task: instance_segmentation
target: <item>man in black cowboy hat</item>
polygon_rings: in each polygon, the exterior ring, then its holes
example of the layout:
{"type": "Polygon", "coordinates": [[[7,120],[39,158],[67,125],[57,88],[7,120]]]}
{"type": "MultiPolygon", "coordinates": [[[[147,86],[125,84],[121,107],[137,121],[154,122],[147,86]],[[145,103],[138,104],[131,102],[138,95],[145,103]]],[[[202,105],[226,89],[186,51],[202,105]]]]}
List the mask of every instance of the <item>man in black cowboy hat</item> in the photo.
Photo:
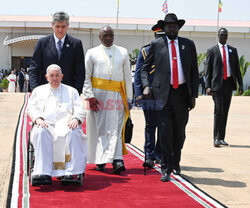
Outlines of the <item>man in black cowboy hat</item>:
{"type": "Polygon", "coordinates": [[[195,107],[195,98],[198,97],[198,91],[199,79],[196,50],[194,42],[186,38],[178,37],[178,32],[184,24],[185,20],[179,20],[175,14],[171,13],[166,15],[164,20],[159,20],[158,25],[165,31],[166,35],[153,41],[150,46],[147,57],[142,67],[141,77],[144,90],[143,91],[143,95],[147,98],[151,96],[157,101],[161,102],[160,110],[156,111],[157,117],[161,150],[161,164],[162,174],[161,181],[166,182],[170,181],[170,175],[173,170],[175,174],[180,174],[180,166],[181,152],[185,139],[185,128],[188,121],[189,111],[195,107]],[[151,90],[149,86],[149,75],[152,63],[155,64],[156,69],[151,90]]]}
{"type": "MultiPolygon", "coordinates": [[[[142,47],[139,53],[136,65],[136,68],[134,77],[134,81],[135,97],[138,103],[138,104],[142,104],[145,120],[145,140],[144,149],[146,156],[146,162],[145,160],[144,166],[151,168],[154,166],[154,162],[155,160],[158,164],[160,160],[160,148],[159,139],[157,135],[157,142],[155,142],[156,140],[155,136],[157,124],[155,110],[154,112],[155,104],[150,100],[148,101],[142,100],[143,94],[143,88],[141,78],[141,69],[145,59],[147,55],[150,44],[149,44],[142,47]]],[[[165,32],[157,25],[159,24],[155,24],[151,29],[154,33],[155,38],[159,38],[160,37],[165,36],[165,32]]],[[[154,63],[151,68],[150,74],[149,77],[149,83],[150,87],[151,87],[154,76],[155,68],[154,63]]]]}

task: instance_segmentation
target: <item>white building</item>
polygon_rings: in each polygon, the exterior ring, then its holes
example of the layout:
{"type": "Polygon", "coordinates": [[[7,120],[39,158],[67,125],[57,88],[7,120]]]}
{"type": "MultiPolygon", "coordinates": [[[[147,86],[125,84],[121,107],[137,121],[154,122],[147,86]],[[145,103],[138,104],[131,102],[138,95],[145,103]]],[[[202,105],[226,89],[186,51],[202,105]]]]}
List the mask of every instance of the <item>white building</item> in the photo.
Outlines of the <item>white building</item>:
{"type": "MultiPolygon", "coordinates": [[[[20,68],[20,65],[25,68],[29,63],[30,59],[32,56],[34,47],[38,38],[51,33],[52,32],[51,25],[52,16],[14,16],[0,15],[0,69],[20,68]]],[[[126,47],[130,53],[136,48],[140,49],[144,45],[149,44],[154,37],[151,28],[159,19],[133,18],[119,18],[119,29],[115,37],[116,44],[126,47]]],[[[69,34],[82,40],[85,52],[90,48],[100,44],[98,36],[99,30],[100,27],[108,24],[116,31],[116,18],[82,17],[71,16],[70,19],[69,34]]],[[[192,39],[195,42],[198,53],[205,53],[208,48],[216,44],[217,24],[217,20],[186,20],[186,23],[181,30],[179,35],[192,39]]],[[[246,60],[250,62],[250,21],[220,21],[219,26],[227,28],[229,32],[228,44],[229,44],[237,48],[239,57],[245,55],[246,60]]],[[[244,78],[244,87],[247,88],[250,84],[250,66],[244,78]]],[[[202,63],[199,70],[203,70],[204,66],[202,63]]]]}

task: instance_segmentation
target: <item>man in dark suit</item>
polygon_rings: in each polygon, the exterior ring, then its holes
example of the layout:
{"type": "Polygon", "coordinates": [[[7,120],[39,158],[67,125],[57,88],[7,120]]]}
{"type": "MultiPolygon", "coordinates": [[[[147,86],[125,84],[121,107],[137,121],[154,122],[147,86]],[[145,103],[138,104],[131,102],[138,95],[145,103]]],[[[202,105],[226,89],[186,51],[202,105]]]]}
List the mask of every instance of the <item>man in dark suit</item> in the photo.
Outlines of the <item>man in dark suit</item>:
{"type": "MultiPolygon", "coordinates": [[[[144,100],[142,100],[143,96],[143,88],[141,78],[141,69],[145,59],[147,55],[150,44],[149,44],[142,47],[139,53],[136,65],[136,68],[134,76],[134,83],[135,97],[138,104],[142,104],[145,120],[145,140],[144,149],[146,157],[146,162],[142,165],[149,168],[151,168],[154,166],[154,162],[159,163],[161,157],[160,148],[160,144],[158,136],[157,137],[157,143],[155,137],[155,136],[157,124],[156,115],[154,108],[154,104],[153,106],[146,105],[150,102],[154,102],[150,100],[148,100],[148,102],[144,100]],[[153,109],[150,108],[152,107],[153,109]]],[[[155,32],[154,33],[155,38],[159,38],[160,37],[165,36],[165,32],[156,24],[150,29],[155,32]]],[[[150,74],[149,77],[149,85],[151,88],[154,77],[155,70],[155,65],[153,64],[151,68],[150,74]]],[[[159,133],[159,131],[157,131],[157,136],[159,133]]]]}
{"type": "Polygon", "coordinates": [[[166,36],[157,39],[151,42],[151,43],[147,57],[143,65],[141,74],[142,82],[144,88],[143,93],[144,97],[149,97],[152,91],[153,99],[159,104],[160,102],[160,108],[157,112],[157,116],[161,150],[161,166],[162,174],[161,181],[166,182],[170,181],[170,175],[173,170],[175,174],[180,174],[180,168],[181,150],[183,146],[185,138],[185,128],[188,121],[189,111],[190,110],[195,107],[195,98],[198,97],[199,73],[198,74],[197,55],[194,42],[186,38],[177,37],[180,29],[184,24],[186,20],[179,20],[175,14],[170,13],[166,15],[164,20],[159,20],[158,25],[166,32],[166,36]],[[151,70],[152,63],[154,63],[156,69],[152,85],[152,89],[151,91],[149,85],[149,73],[151,70]]]}
{"type": "Polygon", "coordinates": [[[18,77],[19,89],[20,92],[23,92],[24,80],[24,69],[23,71],[22,67],[18,73],[18,77]]]}
{"type": "Polygon", "coordinates": [[[69,85],[77,89],[80,95],[82,91],[85,76],[84,53],[81,40],[72,37],[67,34],[67,30],[69,25],[69,17],[67,13],[63,12],[57,12],[53,15],[52,28],[54,33],[38,40],[34,52],[31,62],[29,72],[30,80],[30,84],[31,90],[40,85],[47,83],[45,76],[47,67],[52,64],[56,64],[60,66],[64,75],[62,83],[69,85]]]}
{"type": "Polygon", "coordinates": [[[206,68],[205,72],[206,80],[205,84],[206,90],[208,95],[212,95],[214,102],[214,146],[219,148],[221,144],[226,146],[229,144],[224,140],[225,136],[226,128],[228,113],[231,101],[232,91],[237,89],[237,81],[239,85],[239,94],[243,94],[243,83],[239,63],[237,49],[231,46],[227,45],[228,32],[225,28],[221,28],[218,32],[219,43],[213,47],[207,50],[206,68]]]}

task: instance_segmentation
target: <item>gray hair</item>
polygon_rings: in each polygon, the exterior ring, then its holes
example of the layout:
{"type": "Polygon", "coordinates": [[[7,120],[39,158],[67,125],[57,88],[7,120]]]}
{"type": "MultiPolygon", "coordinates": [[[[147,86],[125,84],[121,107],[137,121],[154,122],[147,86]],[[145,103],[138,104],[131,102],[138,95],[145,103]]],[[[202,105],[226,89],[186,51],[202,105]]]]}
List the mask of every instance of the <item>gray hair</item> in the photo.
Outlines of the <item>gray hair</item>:
{"type": "Polygon", "coordinates": [[[60,66],[56,64],[52,64],[48,66],[46,72],[47,75],[50,70],[55,68],[59,70],[62,75],[62,71],[60,66]]]}
{"type": "Polygon", "coordinates": [[[58,11],[54,13],[52,22],[54,23],[59,22],[65,21],[66,19],[66,21],[69,25],[69,16],[66,12],[62,11],[58,11]]]}

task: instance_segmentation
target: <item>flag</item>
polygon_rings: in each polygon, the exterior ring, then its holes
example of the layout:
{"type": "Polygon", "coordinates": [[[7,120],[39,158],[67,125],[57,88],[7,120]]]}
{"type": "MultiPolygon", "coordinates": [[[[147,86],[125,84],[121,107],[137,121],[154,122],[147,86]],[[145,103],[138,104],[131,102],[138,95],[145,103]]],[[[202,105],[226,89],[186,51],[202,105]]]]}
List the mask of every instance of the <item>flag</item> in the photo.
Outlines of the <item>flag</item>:
{"type": "Polygon", "coordinates": [[[222,4],[221,0],[219,0],[219,12],[222,12],[222,8],[223,4],[222,4]]]}
{"type": "Polygon", "coordinates": [[[119,10],[119,0],[117,0],[117,10],[119,10]]]}
{"type": "Polygon", "coordinates": [[[162,7],[163,7],[162,10],[166,15],[168,12],[168,7],[167,0],[165,0],[165,1],[162,7]]]}

